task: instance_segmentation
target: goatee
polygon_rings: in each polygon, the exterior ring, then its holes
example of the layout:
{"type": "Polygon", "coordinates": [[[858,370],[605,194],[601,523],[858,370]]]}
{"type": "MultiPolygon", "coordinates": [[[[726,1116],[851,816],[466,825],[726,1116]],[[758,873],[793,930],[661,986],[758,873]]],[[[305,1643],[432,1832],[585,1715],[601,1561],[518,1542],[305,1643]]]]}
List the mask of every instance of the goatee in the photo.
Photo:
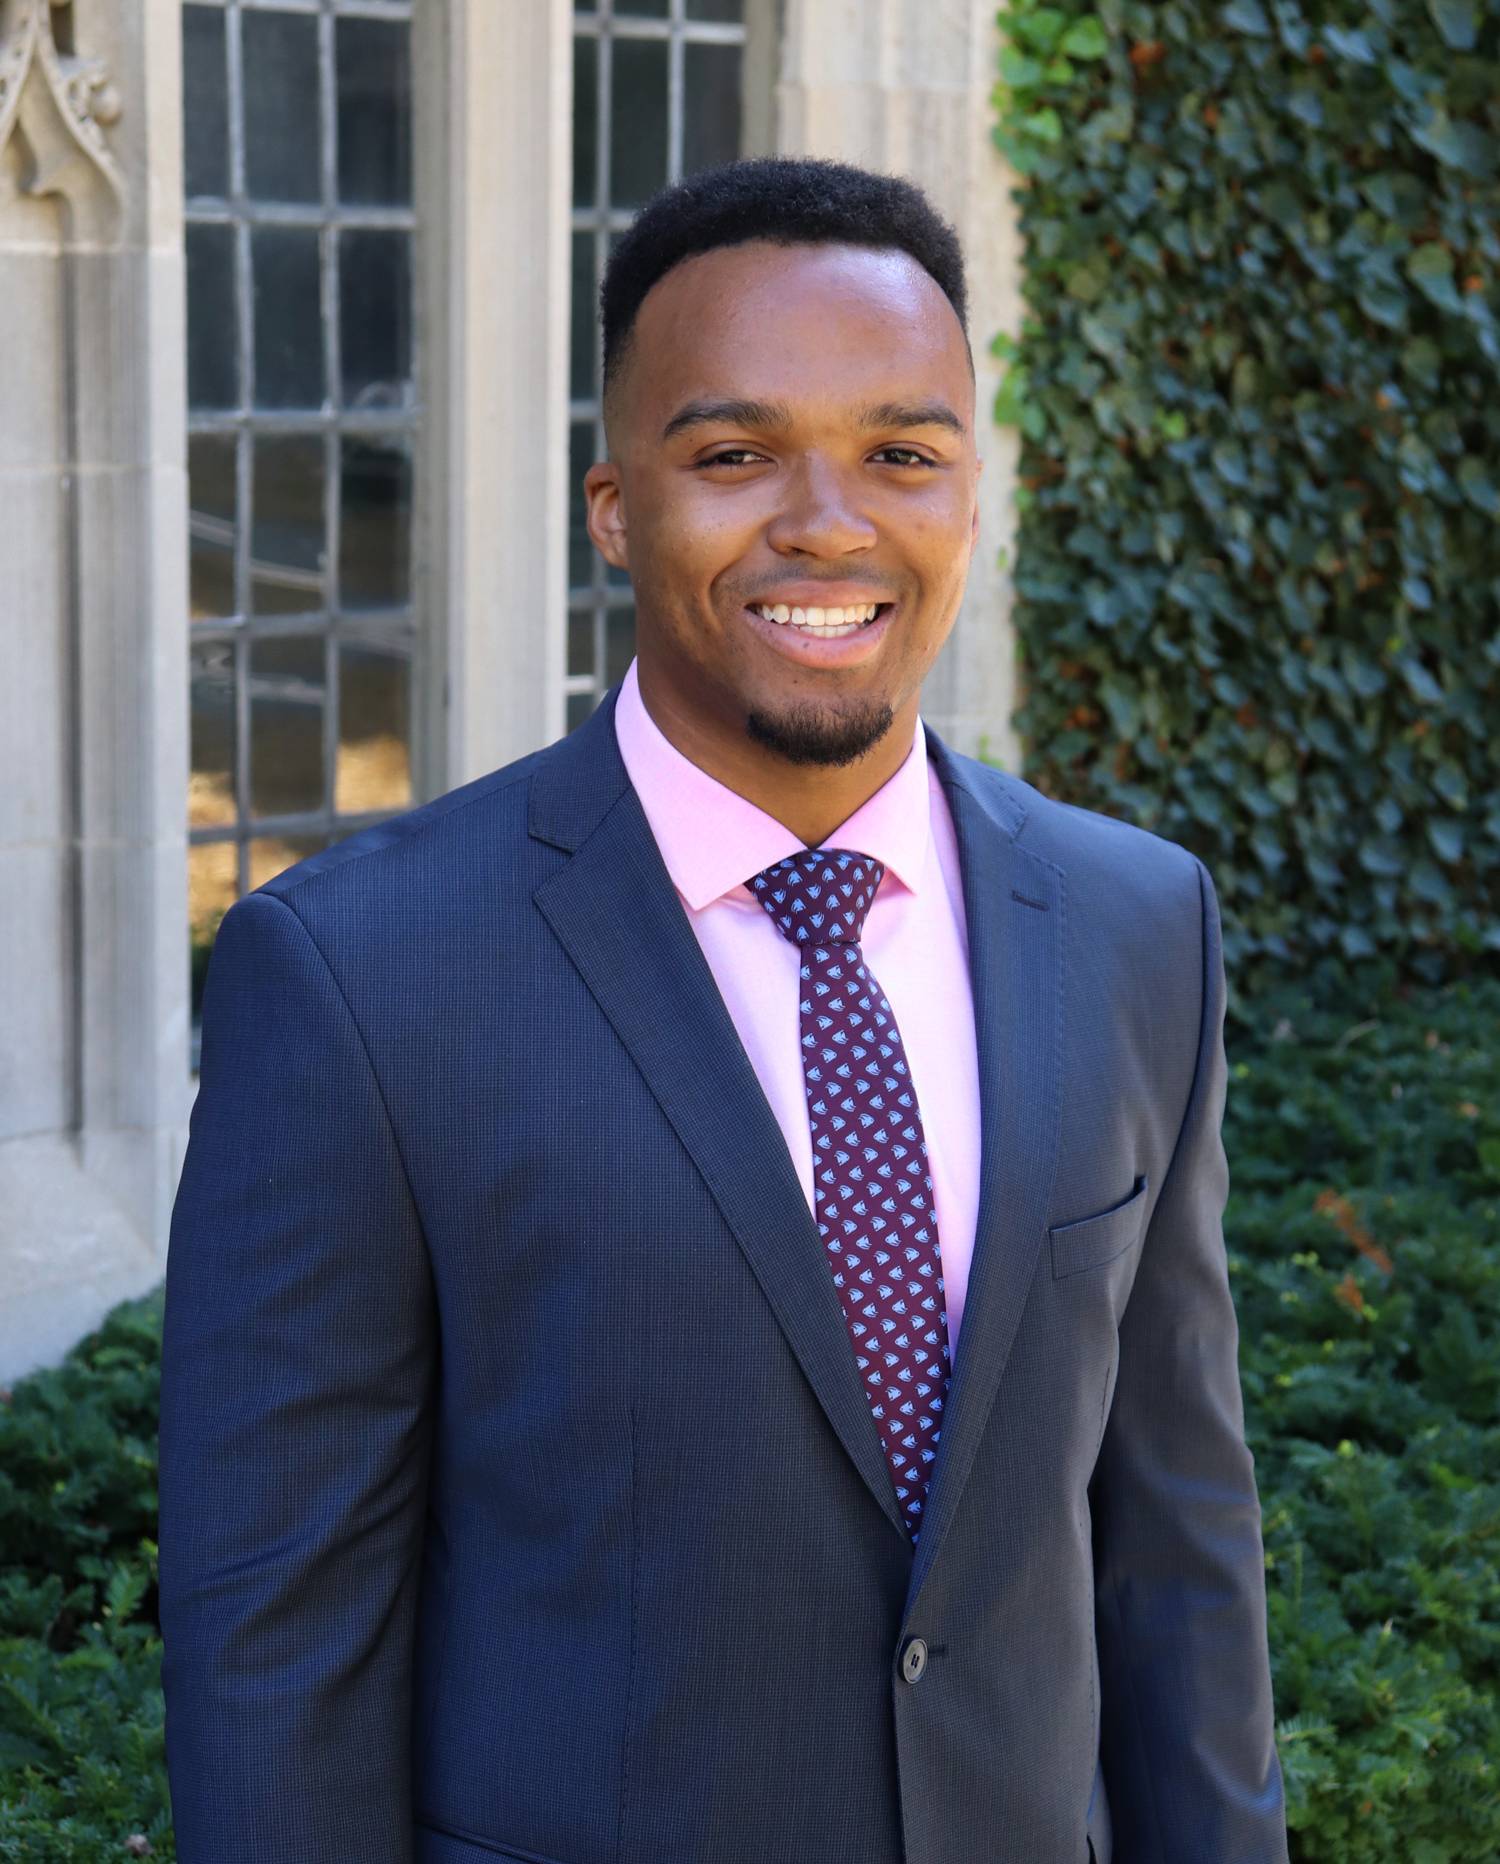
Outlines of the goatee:
{"type": "Polygon", "coordinates": [[[890,730],[894,715],[890,704],[874,701],[851,708],[833,708],[808,702],[776,715],[751,710],[746,719],[747,736],[794,764],[839,767],[850,764],[868,752],[890,730]]]}

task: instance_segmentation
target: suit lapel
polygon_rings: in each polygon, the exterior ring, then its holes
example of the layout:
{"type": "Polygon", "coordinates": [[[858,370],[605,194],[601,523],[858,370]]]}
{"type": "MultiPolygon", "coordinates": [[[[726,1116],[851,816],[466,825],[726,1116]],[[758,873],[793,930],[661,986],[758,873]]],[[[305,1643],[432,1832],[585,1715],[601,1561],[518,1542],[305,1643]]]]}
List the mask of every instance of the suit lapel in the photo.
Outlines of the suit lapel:
{"type": "Polygon", "coordinates": [[[633,1059],[651,1092],[699,1170],[739,1244],[829,1421],[894,1529],[906,1539],[883,1450],[850,1347],[848,1333],[818,1233],[781,1133],[673,886],[615,743],[612,694],[579,729],[540,758],[531,780],[531,833],[573,856],[534,891],[534,901],[633,1059]]]}
{"type": "MultiPolygon", "coordinates": [[[[908,1539],[822,1246],[784,1140],[670,879],[615,744],[612,692],[580,728],[538,758],[531,785],[530,832],[572,856],[533,893],[537,905],[621,1040],[715,1198],[832,1426],[895,1532],[908,1539]]],[[[907,1595],[908,1614],[956,1513],[1020,1320],[1045,1234],[1058,1134],[1064,891],[1061,871],[1017,842],[1024,810],[1004,784],[953,753],[927,728],[928,749],[953,814],[962,870],[981,1095],[981,1171],[974,1251],[945,1419],[907,1595]]]]}
{"type": "Polygon", "coordinates": [[[998,780],[986,780],[977,767],[954,756],[929,728],[927,743],[954,819],[963,878],[981,1101],[981,1170],[974,1250],[944,1421],[907,1595],[908,1615],[954,1517],[1009,1355],[1045,1234],[1058,1134],[1064,893],[1062,871],[1018,845],[1018,831],[1025,812],[998,780]]]}

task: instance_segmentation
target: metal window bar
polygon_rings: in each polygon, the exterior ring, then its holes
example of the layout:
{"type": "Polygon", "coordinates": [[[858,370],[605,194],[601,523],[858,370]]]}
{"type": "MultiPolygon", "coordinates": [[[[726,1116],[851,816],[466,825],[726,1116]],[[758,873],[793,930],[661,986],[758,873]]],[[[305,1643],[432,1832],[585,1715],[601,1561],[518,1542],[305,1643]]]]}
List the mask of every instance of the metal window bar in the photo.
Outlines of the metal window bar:
{"type": "MultiPolygon", "coordinates": [[[[636,209],[613,207],[611,165],[614,43],[624,39],[665,41],[667,48],[668,103],[667,184],[680,180],[683,172],[685,50],[691,43],[738,47],[742,58],[747,31],[743,22],[718,22],[688,18],[685,0],[671,0],[665,18],[640,17],[618,10],[613,0],[600,0],[596,10],[574,14],[575,42],[589,38],[597,43],[596,92],[596,157],[594,206],[572,208],[571,232],[593,235],[592,297],[594,306],[613,235],[623,232],[634,220],[636,209]]],[[[569,588],[568,621],[571,638],[576,617],[592,621],[592,664],[584,671],[568,671],[565,680],[567,724],[570,729],[592,710],[607,689],[606,662],[610,614],[634,613],[633,593],[627,580],[592,552],[589,584],[569,588]]],[[[569,439],[577,422],[592,421],[595,459],[606,457],[600,395],[581,394],[575,381],[568,409],[569,439]]],[[[594,316],[594,381],[600,382],[600,336],[594,316]]],[[[579,496],[577,487],[570,487],[570,500],[579,496]]]]}
{"type": "MultiPolygon", "coordinates": [[[[413,207],[345,204],[339,201],[335,29],[339,20],[366,19],[411,24],[412,0],[220,0],[194,0],[223,14],[227,112],[228,193],[224,196],[189,195],[185,203],[185,223],[233,228],[234,339],[237,351],[236,406],[189,409],[188,432],[229,436],[234,442],[234,515],[233,527],[195,518],[194,535],[228,528],[232,534],[233,616],[191,623],[192,648],[226,647],[233,657],[233,822],[189,827],[189,845],[234,843],[236,897],[250,890],[252,839],[296,836],[335,839],[400,811],[392,808],[361,812],[338,811],[335,798],[340,729],[336,642],[369,645],[406,656],[414,680],[420,672],[411,593],[400,607],[345,609],[340,586],[341,464],[345,437],[404,443],[414,464],[421,417],[419,354],[410,358],[415,394],[400,408],[344,408],[340,345],[340,234],[352,229],[414,234],[413,207]],[[316,20],[320,122],[318,203],[267,202],[251,198],[247,183],[243,19],[247,13],[303,14],[316,20]],[[304,613],[287,617],[253,614],[254,441],[270,434],[320,437],[323,457],[323,598],[304,613]],[[255,316],[251,263],[252,231],[261,226],[304,228],[318,231],[324,396],[321,408],[276,410],[255,408],[255,316]],[[323,636],[322,795],[317,809],[251,817],[252,693],[294,696],[296,681],[283,674],[250,676],[251,643],[280,635],[323,636]]],[[[424,711],[413,693],[408,713],[414,730],[424,711]]],[[[194,1025],[192,1066],[198,1066],[199,1030],[194,1025]]],[[[408,747],[411,769],[419,767],[416,745],[408,747]]]]}

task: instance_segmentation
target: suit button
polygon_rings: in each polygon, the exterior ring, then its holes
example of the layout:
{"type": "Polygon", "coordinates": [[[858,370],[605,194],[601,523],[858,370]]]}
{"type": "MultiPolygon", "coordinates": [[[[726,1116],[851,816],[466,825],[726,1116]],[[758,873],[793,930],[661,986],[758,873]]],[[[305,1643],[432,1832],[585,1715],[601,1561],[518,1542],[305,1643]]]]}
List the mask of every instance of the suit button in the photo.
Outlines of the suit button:
{"type": "Polygon", "coordinates": [[[914,1684],[920,1679],[925,1670],[927,1658],[927,1645],[921,1637],[910,1637],[903,1646],[901,1661],[901,1672],[908,1682],[914,1684]]]}

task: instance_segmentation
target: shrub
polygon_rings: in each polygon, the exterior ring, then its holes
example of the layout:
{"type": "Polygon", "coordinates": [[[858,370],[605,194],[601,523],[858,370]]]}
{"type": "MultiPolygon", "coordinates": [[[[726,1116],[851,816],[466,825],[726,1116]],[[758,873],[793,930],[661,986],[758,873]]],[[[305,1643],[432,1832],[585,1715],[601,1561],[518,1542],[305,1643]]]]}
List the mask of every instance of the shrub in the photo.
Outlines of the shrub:
{"type": "Polygon", "coordinates": [[[163,1289],[140,1301],[121,1305],[58,1366],[20,1381],[0,1409],[0,1858],[34,1864],[81,1864],[133,1855],[174,1858],[166,1777],[156,1595],[157,1422],[163,1289]]]}
{"type": "Polygon", "coordinates": [[[1500,1568],[1500,1109],[1500,985],[1488,979],[1361,1012],[1317,1010],[1305,988],[1258,1006],[1258,1032],[1235,1040],[1224,1134],[1233,1180],[1225,1227],[1241,1342],[1247,1432],[1261,1494],[1278,1736],[1296,1864],[1446,1864],[1500,1854],[1500,1568]]]}

